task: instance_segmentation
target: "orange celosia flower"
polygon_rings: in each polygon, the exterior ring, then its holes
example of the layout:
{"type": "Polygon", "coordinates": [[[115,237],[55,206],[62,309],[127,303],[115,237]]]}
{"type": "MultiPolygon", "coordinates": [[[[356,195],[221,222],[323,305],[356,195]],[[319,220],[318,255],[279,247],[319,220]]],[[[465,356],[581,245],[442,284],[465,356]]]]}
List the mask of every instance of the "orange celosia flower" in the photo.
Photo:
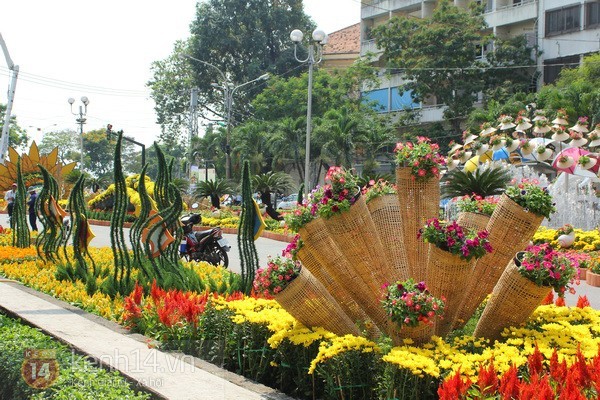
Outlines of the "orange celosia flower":
{"type": "Polygon", "coordinates": [[[560,297],[560,296],[556,299],[555,304],[557,306],[564,307],[566,305],[564,297],[560,297]]]}
{"type": "Polygon", "coordinates": [[[478,386],[480,390],[482,396],[487,395],[492,395],[496,393],[499,384],[493,361],[493,358],[492,358],[487,369],[483,365],[480,365],[478,377],[478,386]]]}
{"type": "Polygon", "coordinates": [[[550,291],[546,297],[543,300],[541,304],[542,305],[548,305],[553,304],[554,300],[554,295],[553,291],[550,291]]]}
{"type": "Polygon", "coordinates": [[[578,299],[576,306],[579,308],[583,308],[591,306],[590,305],[590,303],[586,295],[582,296],[579,296],[578,299]]]}
{"type": "Polygon", "coordinates": [[[500,382],[500,392],[502,400],[511,400],[517,398],[519,394],[519,380],[517,374],[517,370],[516,365],[512,364],[508,371],[501,377],[500,382]]]}
{"type": "Polygon", "coordinates": [[[537,343],[535,345],[534,351],[528,358],[528,364],[530,375],[539,375],[542,371],[543,366],[542,364],[543,360],[543,356],[539,350],[537,343]]]}
{"type": "Polygon", "coordinates": [[[451,378],[445,381],[439,386],[438,391],[438,395],[440,400],[451,400],[462,399],[472,383],[468,378],[464,382],[461,377],[460,370],[458,370],[455,375],[451,378]]]}

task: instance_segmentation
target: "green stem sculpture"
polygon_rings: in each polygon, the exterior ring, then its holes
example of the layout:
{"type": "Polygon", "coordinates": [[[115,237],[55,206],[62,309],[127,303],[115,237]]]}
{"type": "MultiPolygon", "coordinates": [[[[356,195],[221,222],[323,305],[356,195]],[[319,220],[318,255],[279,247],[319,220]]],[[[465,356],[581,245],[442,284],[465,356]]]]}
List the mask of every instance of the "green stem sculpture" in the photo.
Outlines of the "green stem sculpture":
{"type": "Polygon", "coordinates": [[[75,269],[75,276],[88,284],[89,291],[95,292],[95,279],[98,275],[98,271],[95,263],[88,249],[88,233],[89,227],[85,201],[83,192],[85,179],[81,174],[73,188],[69,197],[69,208],[71,211],[71,221],[73,233],[72,237],[73,253],[76,262],[75,269]],[[91,276],[88,271],[88,264],[86,258],[91,261],[93,274],[91,276]]]}
{"type": "Polygon", "coordinates": [[[19,156],[17,163],[17,187],[16,196],[14,202],[13,214],[11,220],[11,227],[14,231],[13,236],[13,247],[26,248],[31,245],[30,232],[27,224],[26,195],[26,188],[24,184],[21,168],[21,157],[19,156]]]}
{"type": "Polygon", "coordinates": [[[138,186],[138,191],[141,205],[139,214],[133,223],[130,230],[130,241],[132,245],[133,251],[134,264],[138,265],[140,269],[147,278],[150,279],[149,271],[145,267],[147,260],[142,251],[141,244],[141,240],[143,232],[143,228],[144,222],[149,218],[151,207],[152,209],[151,199],[147,191],[145,181],[148,164],[146,164],[141,171],[138,186]]]}
{"type": "Polygon", "coordinates": [[[242,210],[238,230],[238,245],[240,253],[241,272],[242,282],[242,291],[247,294],[250,294],[254,278],[259,262],[256,247],[254,243],[254,224],[256,211],[254,205],[252,197],[252,190],[249,169],[250,171],[249,162],[245,160],[242,173],[242,210]]]}
{"type": "Polygon", "coordinates": [[[123,229],[128,202],[125,179],[123,173],[121,158],[121,145],[123,132],[119,130],[114,155],[114,181],[115,183],[113,212],[111,216],[111,225],[110,234],[115,270],[114,269],[113,281],[116,286],[117,291],[123,295],[127,295],[132,287],[130,278],[131,272],[131,262],[125,240],[123,229]]]}
{"type": "Polygon", "coordinates": [[[59,262],[58,251],[61,233],[62,221],[57,219],[57,216],[52,214],[52,208],[58,192],[58,187],[55,179],[41,164],[37,164],[43,176],[43,186],[38,196],[38,208],[40,217],[43,227],[38,236],[36,242],[36,248],[38,256],[45,261],[59,262]]]}

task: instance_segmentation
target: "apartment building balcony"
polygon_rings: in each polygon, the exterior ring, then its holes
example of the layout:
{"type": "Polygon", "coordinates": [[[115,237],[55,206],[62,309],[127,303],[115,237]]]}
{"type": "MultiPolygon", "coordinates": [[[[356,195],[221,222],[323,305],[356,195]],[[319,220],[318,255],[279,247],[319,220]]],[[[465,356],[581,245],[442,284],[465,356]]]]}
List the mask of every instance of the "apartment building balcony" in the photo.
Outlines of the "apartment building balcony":
{"type": "Polygon", "coordinates": [[[361,42],[360,51],[360,55],[361,57],[366,55],[367,53],[371,53],[376,55],[378,60],[378,56],[382,53],[382,50],[378,48],[376,44],[374,39],[369,39],[371,40],[365,40],[361,42]]]}
{"type": "Polygon", "coordinates": [[[488,26],[493,27],[510,25],[536,19],[538,15],[538,0],[523,0],[519,2],[511,2],[507,5],[499,6],[484,14],[484,16],[488,26]]]}
{"type": "MultiPolygon", "coordinates": [[[[365,0],[362,2],[361,13],[361,19],[375,18],[379,16],[388,15],[390,11],[400,11],[411,12],[420,9],[423,0],[365,0]]],[[[429,0],[425,0],[425,2],[429,2],[429,0]]]]}

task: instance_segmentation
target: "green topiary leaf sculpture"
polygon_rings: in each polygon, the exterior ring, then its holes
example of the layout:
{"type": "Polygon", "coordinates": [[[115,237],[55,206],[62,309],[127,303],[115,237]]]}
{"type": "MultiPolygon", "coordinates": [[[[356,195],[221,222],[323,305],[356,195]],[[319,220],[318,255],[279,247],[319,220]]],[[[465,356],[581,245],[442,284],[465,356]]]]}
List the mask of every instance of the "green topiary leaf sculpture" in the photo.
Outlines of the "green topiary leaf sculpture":
{"type": "Polygon", "coordinates": [[[238,245],[240,253],[240,257],[242,284],[242,291],[247,294],[250,294],[255,274],[259,266],[258,254],[254,242],[254,224],[256,212],[252,195],[252,189],[249,169],[250,171],[249,161],[244,161],[242,176],[242,210],[238,230],[238,245]]]}

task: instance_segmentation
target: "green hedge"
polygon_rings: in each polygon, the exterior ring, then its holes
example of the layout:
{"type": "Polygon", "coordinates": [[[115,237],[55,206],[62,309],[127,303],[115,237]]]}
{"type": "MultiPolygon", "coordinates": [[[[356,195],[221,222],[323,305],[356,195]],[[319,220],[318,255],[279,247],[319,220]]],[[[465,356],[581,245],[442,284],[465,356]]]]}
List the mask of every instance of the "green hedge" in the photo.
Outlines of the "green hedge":
{"type": "Polygon", "coordinates": [[[92,364],[83,357],[74,353],[68,348],[42,333],[38,330],[22,324],[18,321],[0,314],[0,400],[29,399],[61,399],[65,400],[78,399],[150,399],[150,394],[135,391],[127,381],[115,371],[109,372],[92,364]],[[59,368],[59,377],[53,385],[44,390],[31,388],[26,384],[21,375],[21,369],[24,359],[24,353],[25,349],[55,349],[59,368]]]}

